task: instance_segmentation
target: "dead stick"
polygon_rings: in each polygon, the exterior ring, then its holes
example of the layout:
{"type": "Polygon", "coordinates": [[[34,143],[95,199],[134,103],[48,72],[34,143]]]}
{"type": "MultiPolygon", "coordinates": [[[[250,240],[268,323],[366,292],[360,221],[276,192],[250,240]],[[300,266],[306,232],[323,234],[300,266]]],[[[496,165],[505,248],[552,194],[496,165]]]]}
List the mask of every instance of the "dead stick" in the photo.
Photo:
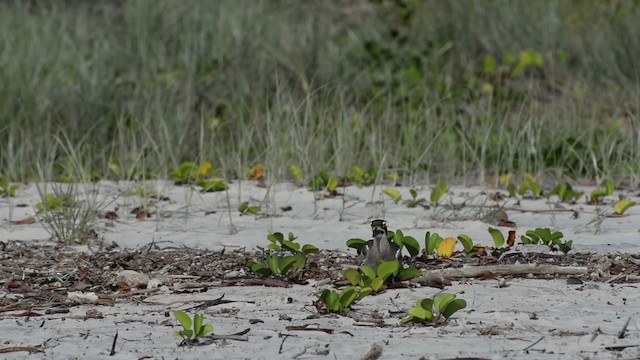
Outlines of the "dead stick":
{"type": "Polygon", "coordinates": [[[255,285],[259,285],[275,287],[289,287],[292,285],[284,281],[275,279],[246,279],[241,285],[251,286],[255,285]]]}
{"type": "Polygon", "coordinates": [[[115,351],[116,342],[118,337],[118,333],[116,330],[116,333],[114,337],[110,353],[110,357],[111,356],[115,355],[116,352],[115,351]]]}
{"type": "Polygon", "coordinates": [[[531,348],[536,345],[540,342],[546,337],[543,336],[536,341],[523,349],[522,351],[527,351],[531,348]]]}
{"type": "Polygon", "coordinates": [[[631,318],[632,317],[629,317],[620,331],[617,335],[618,340],[619,339],[623,339],[625,336],[626,330],[630,322],[631,318]]]}
{"type": "Polygon", "coordinates": [[[490,273],[497,275],[525,275],[530,274],[539,275],[543,274],[570,275],[583,275],[588,273],[588,267],[568,267],[544,264],[517,264],[515,265],[501,265],[479,266],[470,266],[459,268],[453,268],[440,270],[424,271],[422,276],[412,280],[412,282],[425,283],[436,281],[441,281],[446,278],[471,278],[476,277],[490,273]]]}
{"type": "Polygon", "coordinates": [[[244,341],[248,341],[248,337],[247,336],[239,335],[211,335],[206,337],[213,340],[229,340],[244,341]]]}
{"type": "Polygon", "coordinates": [[[0,349],[0,353],[4,353],[17,352],[26,351],[30,353],[39,353],[44,351],[35,347],[6,347],[8,348],[4,348],[0,349]]]}
{"type": "Polygon", "coordinates": [[[319,328],[303,326],[288,326],[287,325],[286,330],[293,331],[317,331],[324,332],[328,334],[332,334],[334,331],[334,329],[324,328],[319,328]]]}

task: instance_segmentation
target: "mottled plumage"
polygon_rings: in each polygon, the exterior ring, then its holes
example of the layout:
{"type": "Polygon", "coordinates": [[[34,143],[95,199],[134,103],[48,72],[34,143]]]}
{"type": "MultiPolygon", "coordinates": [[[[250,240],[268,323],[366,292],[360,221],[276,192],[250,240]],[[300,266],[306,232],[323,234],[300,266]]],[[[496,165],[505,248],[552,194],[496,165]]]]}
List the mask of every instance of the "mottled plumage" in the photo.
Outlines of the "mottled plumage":
{"type": "Polygon", "coordinates": [[[388,240],[386,222],[383,220],[375,220],[371,223],[373,234],[373,239],[367,241],[364,249],[362,250],[365,257],[363,264],[371,267],[377,271],[378,263],[382,261],[387,261],[400,260],[401,256],[401,252],[399,246],[395,243],[388,240]]]}

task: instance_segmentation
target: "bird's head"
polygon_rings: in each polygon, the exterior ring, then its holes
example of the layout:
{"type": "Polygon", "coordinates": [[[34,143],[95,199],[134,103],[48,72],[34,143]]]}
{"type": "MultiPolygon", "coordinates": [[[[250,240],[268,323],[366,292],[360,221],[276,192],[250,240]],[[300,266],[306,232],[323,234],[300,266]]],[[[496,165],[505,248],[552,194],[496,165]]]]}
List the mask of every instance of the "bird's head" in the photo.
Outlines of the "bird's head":
{"type": "Polygon", "coordinates": [[[381,233],[386,235],[387,231],[386,221],[385,220],[377,219],[378,220],[373,220],[371,224],[373,235],[374,237],[379,234],[381,234],[381,233]]]}

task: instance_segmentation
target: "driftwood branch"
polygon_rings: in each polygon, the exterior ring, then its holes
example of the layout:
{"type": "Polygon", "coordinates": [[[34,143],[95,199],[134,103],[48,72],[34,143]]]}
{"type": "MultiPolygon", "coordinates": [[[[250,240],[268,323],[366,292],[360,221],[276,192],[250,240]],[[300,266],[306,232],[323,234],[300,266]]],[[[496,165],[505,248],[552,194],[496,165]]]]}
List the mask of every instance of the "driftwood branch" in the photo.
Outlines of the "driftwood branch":
{"type": "Polygon", "coordinates": [[[446,279],[470,278],[479,277],[487,277],[488,274],[497,275],[525,275],[529,274],[540,275],[550,274],[563,275],[583,275],[588,273],[588,267],[571,267],[543,264],[518,264],[514,265],[500,265],[478,266],[472,266],[439,270],[423,271],[423,275],[412,280],[412,282],[421,283],[426,283],[441,282],[446,279]]]}

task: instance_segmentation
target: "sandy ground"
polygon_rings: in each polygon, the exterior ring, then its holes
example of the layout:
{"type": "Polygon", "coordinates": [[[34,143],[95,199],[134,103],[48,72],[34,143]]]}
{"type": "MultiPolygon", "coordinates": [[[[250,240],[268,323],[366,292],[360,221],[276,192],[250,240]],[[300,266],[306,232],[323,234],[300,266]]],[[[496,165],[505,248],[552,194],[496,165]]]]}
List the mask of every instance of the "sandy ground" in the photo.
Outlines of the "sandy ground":
{"type": "MultiPolygon", "coordinates": [[[[177,294],[171,283],[136,301],[117,301],[108,305],[87,304],[70,307],[70,313],[24,316],[24,312],[0,308],[0,349],[38,346],[41,351],[27,356],[36,359],[101,358],[126,359],[154,358],[269,359],[286,358],[361,359],[375,343],[382,347],[382,359],[439,359],[460,357],[550,359],[629,359],[640,358],[640,332],[638,328],[640,293],[635,283],[626,282],[608,283],[586,276],[581,284],[569,284],[565,278],[543,279],[511,278],[508,287],[499,288],[496,279],[455,281],[444,289],[467,300],[467,308],[455,314],[446,327],[398,326],[398,320],[418,299],[436,295],[442,290],[431,287],[392,289],[359,302],[351,316],[319,315],[312,303],[321,288],[333,286],[314,282],[285,288],[259,286],[215,287],[199,293],[177,294]],[[216,335],[231,334],[248,329],[248,341],[218,340],[206,346],[178,346],[180,339],[172,334],[178,327],[172,311],[198,306],[198,301],[218,298],[222,295],[232,303],[213,306],[200,310],[216,335]],[[331,328],[334,332],[286,330],[288,326],[331,328]],[[624,339],[616,337],[630,317],[624,339]],[[109,356],[116,332],[115,355],[109,356]],[[103,316],[87,317],[87,312],[98,312],[103,316]]],[[[301,243],[311,243],[320,248],[356,255],[344,245],[347,238],[369,238],[372,218],[386,218],[390,229],[399,229],[423,242],[425,231],[437,232],[444,237],[467,234],[480,244],[493,245],[486,228],[495,224],[491,214],[497,205],[505,207],[510,220],[516,223],[518,233],[542,226],[562,231],[567,239],[574,239],[574,252],[639,254],[640,250],[640,208],[631,208],[624,217],[598,219],[598,212],[609,209],[610,205],[562,204],[563,209],[546,199],[492,200],[489,195],[505,191],[483,188],[453,188],[443,201],[443,205],[462,204],[427,209],[397,204],[381,192],[385,187],[339,188],[344,195],[317,200],[309,190],[286,183],[264,188],[253,182],[234,182],[228,192],[202,194],[187,186],[178,187],[166,182],[148,182],[144,187],[158,191],[164,200],[145,199],[126,193],[139,188],[140,184],[100,182],[95,189],[99,199],[106,199],[105,210],[117,212],[117,220],[101,219],[95,229],[99,238],[89,245],[66,246],[65,251],[82,251],[92,254],[103,245],[118,244],[114,251],[150,246],[173,249],[185,246],[213,251],[247,249],[266,245],[269,232],[293,232],[301,243]],[[241,216],[236,209],[243,200],[262,207],[261,216],[241,216]],[[131,210],[147,203],[152,217],[138,220],[131,210]]],[[[34,184],[21,188],[15,198],[0,198],[0,242],[20,242],[30,246],[54,244],[40,222],[18,225],[10,222],[34,216],[36,203],[40,201],[34,184]]],[[[19,299],[7,284],[21,279],[0,279],[0,300],[19,299]]],[[[607,201],[613,202],[619,193],[639,203],[638,192],[619,191],[607,201]]],[[[26,358],[27,352],[0,353],[1,358],[26,358]]],[[[429,198],[430,188],[417,188],[421,197],[429,198]]],[[[410,188],[398,188],[408,200],[410,188]]]]}

